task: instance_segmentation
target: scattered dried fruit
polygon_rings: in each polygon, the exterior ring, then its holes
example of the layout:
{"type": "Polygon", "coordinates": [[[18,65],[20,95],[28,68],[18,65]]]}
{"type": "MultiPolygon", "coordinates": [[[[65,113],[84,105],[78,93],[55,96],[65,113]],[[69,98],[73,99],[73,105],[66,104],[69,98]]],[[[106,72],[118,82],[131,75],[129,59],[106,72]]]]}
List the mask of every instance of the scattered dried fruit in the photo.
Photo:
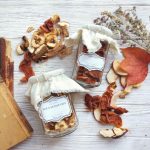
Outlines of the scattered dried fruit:
{"type": "Polygon", "coordinates": [[[26,32],[29,33],[33,31],[34,29],[34,27],[30,26],[28,27],[26,32]]]}
{"type": "MultiPolygon", "coordinates": [[[[21,45],[17,46],[17,48],[16,50],[19,55],[24,54],[25,51],[30,53],[30,61],[34,61],[38,63],[40,61],[45,60],[52,57],[57,56],[61,58],[63,58],[71,54],[72,53],[72,49],[70,47],[66,47],[64,44],[64,38],[68,36],[69,36],[69,30],[68,32],[69,23],[65,22],[60,22],[60,18],[59,15],[55,15],[45,21],[43,25],[42,25],[35,31],[33,33],[31,40],[29,41],[26,36],[23,36],[21,45]]],[[[29,63],[28,61],[24,60],[21,63],[20,70],[24,72],[25,73],[27,77],[23,78],[22,81],[25,82],[28,80],[28,76],[29,76],[33,75],[33,71],[31,68],[31,62],[29,63]],[[22,66],[22,64],[26,63],[29,65],[25,66],[22,66]],[[27,71],[27,67],[29,67],[29,75],[27,75],[28,69],[27,71]]],[[[33,27],[29,27],[27,30],[27,32],[32,32],[34,28],[33,27]]],[[[27,58],[27,56],[24,57],[27,58]]]]}
{"type": "Polygon", "coordinates": [[[56,35],[50,34],[46,37],[46,45],[50,48],[54,48],[56,45],[58,41],[58,39],[56,35]]]}
{"type": "Polygon", "coordinates": [[[56,56],[59,52],[60,51],[66,47],[60,43],[62,42],[59,42],[59,44],[58,42],[54,48],[49,50],[45,55],[48,59],[49,58],[56,56]]]}
{"type": "Polygon", "coordinates": [[[115,82],[116,82],[117,78],[118,80],[118,75],[116,74],[112,68],[111,68],[107,74],[107,76],[106,77],[109,84],[115,82]]]}
{"type": "Polygon", "coordinates": [[[60,35],[63,41],[64,38],[69,36],[68,27],[69,27],[69,23],[65,22],[59,22],[58,24],[60,28],[60,35]]]}
{"type": "Polygon", "coordinates": [[[25,52],[21,49],[20,45],[17,45],[16,51],[18,55],[23,55],[24,53],[25,52]]]}
{"type": "Polygon", "coordinates": [[[54,24],[58,24],[56,23],[60,22],[60,16],[58,15],[53,15],[51,19],[54,24]]]}
{"type": "Polygon", "coordinates": [[[128,74],[120,68],[120,61],[118,60],[114,60],[113,63],[113,69],[115,73],[121,76],[127,76],[128,74]]]}
{"type": "Polygon", "coordinates": [[[43,43],[44,45],[45,39],[45,37],[43,36],[42,36],[37,35],[33,36],[31,41],[31,45],[33,48],[37,48],[41,46],[43,43]]]}
{"type": "Polygon", "coordinates": [[[65,48],[59,51],[58,53],[58,57],[62,58],[61,59],[71,54],[72,52],[72,48],[69,48],[65,47],[65,48]]]}
{"type": "Polygon", "coordinates": [[[110,106],[113,107],[118,107],[116,105],[116,101],[120,96],[122,92],[123,91],[119,91],[115,93],[114,93],[111,99],[111,101],[110,106]]]}
{"type": "Polygon", "coordinates": [[[100,122],[101,113],[99,108],[95,108],[97,109],[94,109],[93,114],[95,119],[99,122],[100,122]]]}
{"type": "Polygon", "coordinates": [[[125,76],[121,76],[120,79],[120,83],[123,88],[125,88],[127,84],[127,77],[125,76]]]}
{"type": "Polygon", "coordinates": [[[29,46],[28,49],[28,50],[31,54],[35,52],[35,49],[34,48],[29,46]]]}
{"type": "Polygon", "coordinates": [[[27,51],[26,53],[25,51],[24,58],[21,62],[19,66],[20,71],[22,71],[25,75],[20,81],[24,83],[27,82],[30,77],[35,75],[35,74],[32,68],[31,63],[32,59],[31,54],[27,51]]]}
{"type": "Polygon", "coordinates": [[[62,27],[69,27],[69,23],[64,21],[65,22],[59,22],[58,25],[62,27]]]}
{"type": "Polygon", "coordinates": [[[124,128],[118,128],[114,127],[113,129],[104,129],[100,130],[100,135],[101,135],[106,138],[118,138],[124,135],[128,132],[128,129],[124,128]]]}
{"type": "Polygon", "coordinates": [[[116,88],[116,84],[115,83],[111,83],[107,88],[107,89],[103,94],[101,97],[97,95],[98,96],[92,96],[88,94],[85,95],[85,104],[91,112],[92,111],[93,111],[94,116],[97,121],[103,123],[103,124],[107,124],[114,125],[116,127],[121,127],[122,125],[122,120],[120,116],[121,114],[129,112],[124,108],[120,107],[115,106],[117,105],[112,105],[112,100],[114,89],[116,88]]]}
{"type": "Polygon", "coordinates": [[[109,111],[105,112],[105,113],[101,115],[101,123],[105,124],[109,124],[114,126],[117,127],[121,127],[122,125],[122,120],[120,116],[114,112],[112,111],[109,111]]]}
{"type": "Polygon", "coordinates": [[[100,99],[102,97],[98,96],[91,96],[90,94],[86,94],[85,97],[85,104],[90,111],[92,111],[97,108],[99,107],[100,99]]]}
{"type": "Polygon", "coordinates": [[[116,107],[118,108],[113,108],[115,113],[120,114],[127,113],[129,111],[127,110],[126,109],[121,107],[116,107]]]}
{"type": "Polygon", "coordinates": [[[34,54],[32,58],[33,61],[38,62],[44,54],[48,52],[48,50],[47,46],[44,44],[42,45],[38,48],[36,50],[34,53],[34,54]]]}
{"type": "Polygon", "coordinates": [[[28,50],[29,45],[29,41],[27,37],[25,36],[23,36],[22,39],[22,43],[21,44],[17,46],[16,51],[18,55],[20,55],[24,54],[24,52],[28,50]]]}
{"type": "Polygon", "coordinates": [[[25,36],[22,37],[22,42],[20,46],[23,51],[27,51],[29,46],[29,41],[27,37],[25,36]]]}

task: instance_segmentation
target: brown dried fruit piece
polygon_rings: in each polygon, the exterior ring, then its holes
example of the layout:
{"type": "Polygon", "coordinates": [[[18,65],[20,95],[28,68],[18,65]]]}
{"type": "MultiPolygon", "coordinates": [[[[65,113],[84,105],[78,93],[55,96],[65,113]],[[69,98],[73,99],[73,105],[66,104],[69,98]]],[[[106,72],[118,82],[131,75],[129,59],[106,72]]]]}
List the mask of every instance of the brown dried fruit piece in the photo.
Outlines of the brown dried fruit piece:
{"type": "Polygon", "coordinates": [[[100,81],[102,74],[100,71],[96,70],[92,70],[90,71],[84,67],[80,66],[77,73],[77,80],[78,80],[88,83],[93,83],[93,84],[97,82],[101,82],[100,81]]]}
{"type": "Polygon", "coordinates": [[[32,26],[30,26],[28,27],[26,32],[29,33],[33,31],[34,29],[34,27],[32,26]]]}
{"type": "Polygon", "coordinates": [[[112,68],[111,68],[107,74],[107,76],[106,77],[109,84],[115,82],[116,82],[117,78],[118,80],[118,75],[116,74],[112,68]]]}
{"type": "Polygon", "coordinates": [[[31,41],[31,45],[33,48],[37,48],[44,44],[45,40],[45,37],[41,35],[37,35],[33,36],[31,41]]]}
{"type": "Polygon", "coordinates": [[[121,76],[127,76],[128,74],[120,68],[120,62],[122,62],[118,60],[114,60],[113,63],[113,65],[112,66],[115,73],[121,76]]]}
{"type": "Polygon", "coordinates": [[[61,42],[57,43],[55,47],[53,49],[49,49],[49,51],[44,55],[48,58],[50,58],[56,56],[59,52],[60,51],[65,48],[65,46],[61,44],[61,42]]]}
{"type": "Polygon", "coordinates": [[[123,88],[125,88],[127,84],[127,77],[125,76],[121,76],[120,79],[120,83],[123,88]]]}
{"type": "Polygon", "coordinates": [[[111,99],[110,107],[111,106],[112,107],[118,107],[116,105],[116,101],[120,96],[122,92],[123,91],[116,91],[118,92],[114,93],[111,99]]]}
{"type": "Polygon", "coordinates": [[[22,39],[22,43],[19,45],[18,45],[16,50],[18,55],[20,55],[24,54],[24,52],[28,50],[29,45],[29,41],[27,37],[25,36],[23,36],[22,39]]]}
{"type": "Polygon", "coordinates": [[[63,58],[71,54],[72,53],[72,49],[70,48],[66,48],[65,46],[65,48],[59,51],[57,55],[61,58],[63,58]]]}
{"type": "Polygon", "coordinates": [[[21,71],[26,75],[19,81],[23,82],[27,82],[30,77],[35,75],[35,74],[32,68],[31,64],[32,58],[31,59],[31,54],[27,51],[26,53],[25,51],[24,58],[21,62],[19,66],[20,71],[21,71]]]}
{"type": "Polygon", "coordinates": [[[53,15],[51,18],[52,22],[55,24],[59,22],[60,22],[60,16],[58,15],[53,15]]]}
{"type": "Polygon", "coordinates": [[[99,107],[100,100],[100,96],[91,96],[90,94],[86,94],[85,97],[85,104],[88,108],[88,109],[92,111],[97,108],[99,107]]]}
{"type": "Polygon", "coordinates": [[[118,128],[114,127],[113,129],[101,129],[100,131],[100,135],[101,135],[106,138],[118,138],[124,135],[128,132],[128,129],[124,128],[118,128]]]}
{"type": "Polygon", "coordinates": [[[20,46],[23,51],[27,51],[27,49],[29,46],[29,41],[27,37],[25,36],[23,36],[22,39],[23,42],[22,43],[20,46]]]}
{"type": "Polygon", "coordinates": [[[102,123],[105,124],[110,124],[115,126],[116,127],[121,127],[122,125],[122,120],[120,116],[121,114],[129,112],[124,108],[115,106],[116,105],[111,106],[112,102],[111,102],[113,95],[114,89],[116,88],[116,84],[114,83],[113,83],[108,86],[106,91],[105,91],[101,97],[97,95],[98,96],[92,96],[88,94],[85,95],[85,104],[91,112],[92,110],[94,115],[94,116],[97,121],[102,123]]]}
{"type": "Polygon", "coordinates": [[[41,59],[43,59],[41,57],[46,53],[48,52],[48,47],[44,44],[42,45],[37,49],[36,50],[32,58],[33,61],[37,62],[41,59]]]}
{"type": "Polygon", "coordinates": [[[116,107],[118,108],[114,108],[114,112],[118,114],[128,113],[127,112],[129,111],[127,110],[126,109],[121,107],[116,107]]]}
{"type": "Polygon", "coordinates": [[[101,120],[101,123],[114,125],[116,127],[121,127],[122,125],[122,120],[120,116],[114,112],[112,111],[107,111],[105,112],[102,113],[103,118],[102,116],[100,122],[101,120]]]}
{"type": "Polygon", "coordinates": [[[16,51],[18,55],[23,55],[24,53],[25,52],[21,49],[20,45],[17,45],[16,51]]]}
{"type": "Polygon", "coordinates": [[[99,108],[95,108],[97,109],[94,109],[93,113],[94,117],[96,120],[96,121],[100,122],[101,114],[101,112],[99,108]]]}
{"type": "Polygon", "coordinates": [[[68,32],[69,23],[65,22],[60,22],[58,23],[60,30],[60,35],[63,40],[64,38],[69,36],[69,30],[68,32]]]}

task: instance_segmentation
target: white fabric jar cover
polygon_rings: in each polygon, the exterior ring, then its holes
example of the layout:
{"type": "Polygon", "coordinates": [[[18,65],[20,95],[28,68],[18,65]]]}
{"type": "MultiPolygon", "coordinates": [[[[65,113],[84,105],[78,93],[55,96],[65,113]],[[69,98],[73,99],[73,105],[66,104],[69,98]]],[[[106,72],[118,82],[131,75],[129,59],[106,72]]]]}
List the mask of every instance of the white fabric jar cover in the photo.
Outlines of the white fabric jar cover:
{"type": "Polygon", "coordinates": [[[42,101],[43,101],[44,98],[51,95],[51,93],[63,93],[80,92],[88,92],[88,90],[87,90],[82,87],[77,83],[73,80],[68,77],[64,74],[64,70],[63,69],[59,69],[49,72],[43,73],[43,74],[38,76],[34,76],[30,77],[29,81],[28,82],[28,88],[25,94],[25,96],[30,97],[31,101],[31,104],[34,105],[35,109],[38,110],[38,103],[42,101]]]}
{"type": "Polygon", "coordinates": [[[119,54],[120,52],[119,47],[116,41],[112,38],[113,36],[113,32],[109,29],[103,26],[91,24],[92,25],[86,25],[84,26],[76,32],[71,36],[65,39],[65,45],[68,47],[74,46],[78,46],[78,45],[81,39],[82,41],[82,42],[87,48],[89,53],[94,53],[99,49],[100,49],[102,45],[101,45],[100,41],[107,41],[110,46],[110,49],[118,52],[119,54]]]}

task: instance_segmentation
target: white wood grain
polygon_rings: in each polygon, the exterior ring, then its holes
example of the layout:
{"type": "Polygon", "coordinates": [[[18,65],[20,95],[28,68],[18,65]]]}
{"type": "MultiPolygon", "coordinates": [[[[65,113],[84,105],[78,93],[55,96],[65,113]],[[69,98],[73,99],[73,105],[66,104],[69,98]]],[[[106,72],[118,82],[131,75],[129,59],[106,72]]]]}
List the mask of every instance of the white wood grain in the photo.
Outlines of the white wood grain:
{"type": "MultiPolygon", "coordinates": [[[[4,36],[8,38],[12,41],[14,59],[15,63],[15,70],[14,74],[15,82],[15,98],[20,107],[32,126],[34,130],[33,136],[24,142],[13,148],[15,150],[46,150],[50,149],[57,150],[76,150],[80,149],[85,150],[92,149],[97,150],[101,149],[114,150],[122,149],[123,150],[132,150],[136,148],[138,150],[146,150],[150,149],[150,143],[149,145],[150,137],[150,94],[149,90],[150,80],[149,74],[142,86],[138,89],[134,89],[132,93],[125,99],[121,99],[117,101],[118,105],[122,106],[128,109],[128,113],[123,115],[124,126],[129,128],[129,132],[122,138],[114,140],[101,138],[98,133],[100,128],[105,127],[97,123],[94,119],[91,113],[87,111],[83,101],[84,95],[78,94],[73,94],[74,103],[79,120],[79,128],[73,133],[61,138],[50,138],[44,134],[41,122],[37,114],[29,102],[24,96],[24,93],[27,87],[27,84],[20,84],[19,80],[23,74],[18,71],[18,66],[23,56],[17,56],[15,52],[15,47],[20,41],[21,36],[24,34],[28,26],[34,25],[37,28],[42,22],[53,14],[57,13],[61,15],[62,19],[70,22],[70,30],[72,34],[75,31],[82,25],[90,23],[104,10],[113,10],[119,6],[122,6],[126,8],[130,8],[137,5],[137,13],[147,25],[148,29],[150,27],[149,20],[150,0],[128,0],[124,1],[118,0],[69,0],[26,0],[22,1],[18,0],[0,0],[0,36],[4,36]]],[[[71,76],[75,59],[75,50],[72,55],[62,60],[57,58],[51,59],[48,62],[40,64],[33,64],[35,72],[38,74],[42,71],[46,71],[53,70],[57,68],[65,68],[67,76],[71,76]]],[[[91,89],[91,94],[101,94],[107,86],[105,76],[113,59],[113,55],[109,55],[107,59],[107,63],[101,86],[93,89],[91,89]]]]}

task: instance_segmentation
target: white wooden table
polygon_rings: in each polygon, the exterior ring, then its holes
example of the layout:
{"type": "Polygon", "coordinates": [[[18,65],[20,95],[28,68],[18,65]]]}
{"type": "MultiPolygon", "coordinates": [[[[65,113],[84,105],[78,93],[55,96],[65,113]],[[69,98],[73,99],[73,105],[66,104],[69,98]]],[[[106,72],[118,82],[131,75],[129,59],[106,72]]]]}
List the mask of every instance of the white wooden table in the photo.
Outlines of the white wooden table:
{"type": "MultiPolygon", "coordinates": [[[[121,5],[126,8],[134,6],[137,6],[137,13],[147,25],[149,25],[150,5],[150,0],[23,0],[25,1],[17,0],[0,0],[0,36],[4,36],[8,38],[12,41],[14,59],[15,63],[14,75],[15,81],[15,98],[21,109],[31,124],[34,130],[34,132],[31,138],[13,148],[15,150],[49,150],[47,149],[56,150],[86,150],[90,149],[97,150],[134,150],[132,149],[141,150],[150,150],[150,77],[149,74],[142,86],[138,89],[133,91],[126,99],[118,100],[117,103],[121,106],[126,108],[130,111],[127,114],[123,115],[124,127],[129,128],[129,132],[123,137],[115,140],[102,138],[98,133],[100,128],[105,127],[96,122],[90,112],[88,112],[84,104],[83,95],[74,95],[74,103],[79,120],[79,126],[77,130],[71,134],[60,138],[50,138],[44,134],[41,122],[36,111],[33,108],[29,102],[24,96],[27,85],[25,84],[20,84],[19,80],[22,76],[18,69],[18,66],[23,56],[17,56],[15,52],[16,43],[19,43],[22,36],[25,32],[28,26],[34,25],[34,27],[38,27],[42,22],[53,14],[57,13],[61,15],[62,19],[70,22],[70,29],[72,33],[82,25],[92,23],[92,20],[99,15],[100,11],[107,10],[113,10],[121,5]]],[[[75,53],[70,56],[62,60],[57,58],[51,59],[45,64],[41,64],[44,68],[39,67],[39,64],[34,65],[34,69],[38,75],[43,70],[47,71],[59,68],[64,68],[67,75],[71,76],[75,57],[75,53]]],[[[105,77],[108,67],[112,60],[110,55],[109,56],[102,83],[100,87],[91,90],[91,94],[101,94],[107,86],[107,83],[105,77]]]]}

